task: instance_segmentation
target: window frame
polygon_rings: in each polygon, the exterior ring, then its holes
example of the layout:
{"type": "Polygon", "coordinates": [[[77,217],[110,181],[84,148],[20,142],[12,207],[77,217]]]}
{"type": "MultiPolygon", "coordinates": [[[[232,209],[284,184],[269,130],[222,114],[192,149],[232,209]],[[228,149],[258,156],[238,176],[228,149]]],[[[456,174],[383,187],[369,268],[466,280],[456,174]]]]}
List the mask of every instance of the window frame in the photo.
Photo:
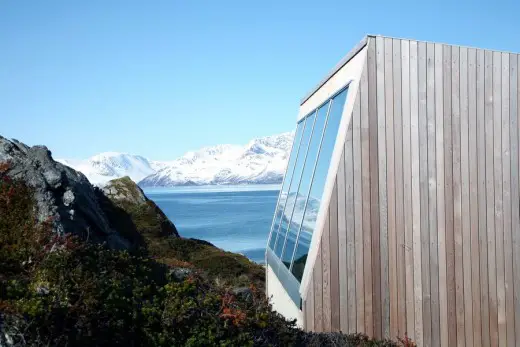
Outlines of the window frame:
{"type": "MultiPolygon", "coordinates": [[[[341,112],[343,112],[347,102],[348,92],[348,85],[333,95],[330,99],[330,103],[329,108],[327,115],[326,121],[320,142],[317,156],[314,164],[312,176],[310,182],[309,188],[303,211],[303,218],[302,222],[299,227],[295,243],[295,248],[291,258],[289,271],[292,273],[294,263],[294,259],[298,246],[298,242],[300,238],[301,231],[307,210],[308,204],[310,197],[311,192],[314,184],[314,180],[318,163],[322,154],[321,152],[323,143],[329,122],[330,111],[331,111],[334,105],[334,99],[338,96],[343,92],[346,91],[345,100],[341,112]]],[[[320,202],[320,210],[322,205],[323,197],[320,202]]],[[[338,131],[335,135],[337,141],[337,137],[339,130],[339,126],[338,131]]],[[[327,174],[330,169],[330,162],[328,167],[327,174]]],[[[314,229],[312,234],[314,236],[314,229]]],[[[337,145],[334,143],[334,147],[337,145]]],[[[322,196],[325,192],[324,190],[322,196]]],[[[314,228],[317,226],[315,224],[314,228]]],[[[309,248],[310,250],[310,243],[309,248]]],[[[340,120],[341,123],[341,117],[340,120]]]]}
{"type": "MultiPolygon", "coordinates": [[[[296,204],[297,199],[297,195],[300,187],[304,169],[307,158],[310,143],[312,139],[313,134],[318,116],[318,112],[319,108],[315,108],[314,112],[310,112],[308,116],[305,119],[305,124],[301,139],[303,140],[305,135],[305,131],[307,128],[307,120],[310,116],[314,115],[314,119],[312,123],[312,128],[310,129],[309,142],[307,145],[307,148],[304,154],[302,167],[300,175],[295,192],[296,192],[294,204],[296,204]]],[[[296,167],[298,163],[299,155],[294,164],[293,175],[287,194],[288,194],[280,220],[281,221],[285,213],[289,199],[289,194],[291,190],[294,177],[296,167]]],[[[293,206],[293,210],[290,217],[288,221],[287,231],[283,237],[283,242],[279,258],[282,259],[283,253],[285,246],[288,232],[289,232],[290,225],[295,206],[293,206]]],[[[277,257],[276,250],[281,234],[280,231],[282,227],[282,223],[280,221],[278,229],[278,236],[275,245],[274,253],[277,257]]],[[[302,149],[300,144],[299,151],[302,149]]]]}
{"type": "MultiPolygon", "coordinates": [[[[319,156],[323,139],[328,121],[328,119],[333,102],[333,98],[329,98],[328,100],[316,109],[316,118],[314,124],[315,126],[318,116],[318,111],[324,106],[328,103],[326,112],[325,117],[324,125],[321,133],[317,149],[317,154],[315,159],[313,163],[307,163],[308,154],[312,141],[314,134],[315,127],[313,125],[313,132],[309,141],[309,146],[306,155],[302,170],[302,176],[299,183],[297,195],[298,196],[307,164],[312,164],[312,173],[309,182],[309,187],[305,201],[303,207],[303,212],[305,213],[306,208],[308,200],[308,195],[310,191],[314,177],[316,166],[319,156]]],[[[288,226],[288,228],[285,239],[280,259],[281,259],[283,264],[283,258],[287,244],[287,240],[289,236],[291,224],[294,217],[294,213],[296,208],[297,196],[296,198],[295,203],[288,226]]],[[[301,224],[296,231],[295,243],[295,247],[289,261],[289,271],[292,267],[293,257],[295,252],[301,228],[301,224]]],[[[302,218],[305,216],[303,214],[302,218]]]]}
{"type": "MultiPolygon", "coordinates": [[[[295,140],[298,140],[295,162],[297,160],[299,153],[302,137],[303,139],[303,133],[305,129],[306,124],[304,122],[301,135],[298,139],[294,138],[293,141],[289,155],[287,166],[285,170],[284,175],[281,186],[281,190],[280,190],[275,208],[272,224],[270,228],[270,232],[268,237],[267,246],[266,248],[268,249],[271,242],[271,239],[273,236],[277,213],[278,213],[278,209],[283,191],[283,187],[285,182],[287,178],[288,166],[290,163],[291,155],[295,145],[296,145],[295,140]]],[[[292,179],[294,175],[294,171],[293,171],[290,178],[288,189],[289,189],[292,182],[292,179]]],[[[273,247],[277,246],[276,245],[277,239],[279,234],[278,233],[279,227],[276,233],[276,239],[273,247]]],[[[300,123],[298,121],[295,133],[295,137],[298,130],[297,128],[300,123]]],[[[286,200],[284,204],[284,210],[286,204],[286,200]]],[[[283,214],[283,209],[282,212],[283,214]]]]}
{"type": "MultiPolygon", "coordinates": [[[[267,244],[266,251],[266,265],[270,267],[290,297],[301,311],[302,305],[300,291],[301,282],[296,278],[291,271],[294,260],[294,255],[296,251],[297,245],[301,230],[301,226],[299,227],[295,246],[290,265],[288,269],[282,261],[269,246],[270,240],[272,236],[276,217],[276,208],[271,227],[271,230],[267,244]]],[[[331,107],[333,103],[331,100],[350,87],[352,79],[339,88],[316,107],[314,108],[303,117],[297,121],[297,125],[313,114],[316,114],[321,106],[330,103],[327,112],[326,124],[320,139],[320,145],[318,153],[320,153],[322,144],[331,107]]],[[[342,117],[344,111],[348,104],[348,94],[341,111],[342,117]]],[[[319,154],[318,155],[314,164],[312,180],[314,180],[316,165],[319,159],[319,154]]],[[[338,146],[337,138],[339,134],[339,128],[336,137],[334,148],[338,146]]],[[[277,209],[279,203],[282,191],[280,191],[276,207],[277,209]]],[[[284,246],[281,257],[285,249],[285,244],[286,240],[284,238],[284,246]]],[[[301,143],[300,138],[298,153],[299,154],[301,143]]],[[[306,211],[308,200],[307,196],[305,207],[306,211]]],[[[312,240],[316,235],[313,230],[312,240]]],[[[284,174],[284,179],[282,182],[283,189],[283,182],[287,179],[284,174]]],[[[320,202],[320,211],[322,207],[322,202],[320,202]]],[[[308,269],[305,265],[304,272],[308,269]]],[[[330,171],[330,165],[327,173],[330,171]]],[[[318,225],[318,219],[315,224],[318,225]]],[[[279,237],[279,231],[276,236],[279,237]]],[[[291,176],[291,184],[293,178],[291,176]]],[[[324,190],[323,194],[327,193],[324,190]]],[[[294,165],[296,165],[296,158],[294,165]]],[[[326,185],[327,180],[324,181],[326,185]]],[[[287,173],[287,167],[285,173],[287,173]]],[[[292,221],[292,216],[290,222],[292,221]]]]}

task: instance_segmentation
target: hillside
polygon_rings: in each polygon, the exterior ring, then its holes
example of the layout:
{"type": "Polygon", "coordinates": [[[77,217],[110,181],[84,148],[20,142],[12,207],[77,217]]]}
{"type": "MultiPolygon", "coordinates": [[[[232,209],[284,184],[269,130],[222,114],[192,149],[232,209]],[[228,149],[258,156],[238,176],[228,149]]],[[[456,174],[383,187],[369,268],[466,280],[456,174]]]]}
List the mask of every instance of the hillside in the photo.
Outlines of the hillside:
{"type": "MultiPolygon", "coordinates": [[[[148,254],[153,256],[155,260],[170,266],[179,266],[183,268],[203,271],[206,277],[218,281],[221,285],[246,286],[253,284],[260,290],[264,290],[265,274],[263,267],[252,262],[244,256],[224,251],[204,240],[190,239],[179,237],[171,237],[178,235],[176,228],[155,203],[147,198],[139,187],[128,177],[122,177],[108,182],[102,189],[103,193],[116,207],[129,215],[132,222],[142,238],[140,242],[144,245],[148,254]]],[[[120,218],[113,223],[118,223],[124,219],[120,218]]]]}

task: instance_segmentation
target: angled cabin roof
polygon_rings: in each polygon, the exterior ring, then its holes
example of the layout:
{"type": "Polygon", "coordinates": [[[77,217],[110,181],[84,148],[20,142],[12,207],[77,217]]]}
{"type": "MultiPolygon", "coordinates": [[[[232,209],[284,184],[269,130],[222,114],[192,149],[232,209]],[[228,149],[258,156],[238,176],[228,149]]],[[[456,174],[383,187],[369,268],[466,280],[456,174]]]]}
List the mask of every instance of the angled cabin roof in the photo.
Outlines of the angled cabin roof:
{"type": "MultiPolygon", "coordinates": [[[[412,39],[394,37],[382,35],[377,35],[367,34],[360,42],[349,51],[329,73],[312,89],[300,100],[300,105],[304,104],[314,93],[318,90],[337,72],[345,65],[367,45],[369,37],[374,38],[378,37],[385,38],[389,38],[403,40],[408,40],[417,42],[434,43],[435,42],[430,41],[424,41],[412,39]]],[[[477,49],[483,49],[477,47],[461,45],[449,44],[440,42],[436,42],[444,45],[461,47],[477,49]]],[[[506,51],[493,49],[485,49],[489,51],[506,53],[515,54],[520,54],[520,53],[506,51]]]]}

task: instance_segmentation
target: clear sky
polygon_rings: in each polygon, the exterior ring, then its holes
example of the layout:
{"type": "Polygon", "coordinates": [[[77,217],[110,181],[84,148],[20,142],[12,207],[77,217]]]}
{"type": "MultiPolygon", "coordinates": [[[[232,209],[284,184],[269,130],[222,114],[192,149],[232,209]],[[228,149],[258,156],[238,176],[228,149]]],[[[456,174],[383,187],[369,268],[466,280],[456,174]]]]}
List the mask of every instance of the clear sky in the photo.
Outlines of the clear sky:
{"type": "Polygon", "coordinates": [[[103,151],[118,151],[144,155],[150,159],[167,160],[202,146],[226,143],[245,143],[251,139],[294,129],[300,98],[310,89],[367,33],[378,34],[520,52],[520,0],[472,1],[437,0],[429,1],[359,1],[205,0],[135,1],[131,0],[47,1],[2,0],[0,4],[0,134],[31,144],[46,144],[56,157],[81,159],[103,151]]]}

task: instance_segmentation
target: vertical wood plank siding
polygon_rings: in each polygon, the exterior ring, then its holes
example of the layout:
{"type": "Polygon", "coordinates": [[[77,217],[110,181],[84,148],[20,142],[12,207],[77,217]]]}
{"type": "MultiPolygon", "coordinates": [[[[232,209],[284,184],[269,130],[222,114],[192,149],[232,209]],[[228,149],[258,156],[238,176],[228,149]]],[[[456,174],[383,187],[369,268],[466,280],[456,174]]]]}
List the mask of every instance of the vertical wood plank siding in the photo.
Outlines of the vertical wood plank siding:
{"type": "MultiPolygon", "coordinates": [[[[375,42],[376,52],[376,79],[377,103],[376,107],[378,131],[377,138],[378,165],[379,207],[379,223],[379,244],[374,245],[379,248],[379,265],[380,269],[379,278],[381,301],[381,308],[379,312],[381,318],[381,332],[382,336],[389,337],[390,306],[389,301],[388,274],[388,243],[387,186],[386,182],[387,174],[386,135],[386,125],[385,112],[386,108],[385,97],[385,60],[386,54],[384,40],[382,37],[377,37],[375,42]]],[[[347,138],[350,136],[347,132],[347,138]]],[[[371,45],[375,45],[372,41],[371,45]]]]}
{"type": "Polygon", "coordinates": [[[361,106],[360,104],[361,144],[362,202],[362,226],[363,240],[362,244],[363,252],[363,260],[362,260],[364,272],[363,278],[364,282],[364,292],[365,290],[364,303],[365,325],[364,330],[368,335],[373,335],[372,286],[372,268],[371,215],[371,209],[370,158],[369,114],[368,72],[368,64],[365,62],[366,67],[361,75],[360,90],[360,96],[361,106]]]}
{"type": "MultiPolygon", "coordinates": [[[[338,230],[338,264],[337,268],[339,281],[339,304],[337,305],[339,310],[339,320],[340,330],[344,332],[348,331],[349,304],[348,295],[348,263],[347,258],[348,250],[347,231],[352,228],[347,226],[347,201],[352,198],[348,189],[350,188],[347,182],[345,167],[345,151],[342,152],[337,174],[336,181],[337,196],[338,202],[337,208],[338,230]]],[[[350,178],[349,182],[353,181],[350,178]]]]}
{"type": "Polygon", "coordinates": [[[478,160],[478,194],[479,216],[479,248],[480,252],[479,256],[480,270],[481,306],[481,324],[482,346],[490,346],[490,340],[489,298],[488,273],[488,262],[487,227],[488,223],[486,199],[487,198],[486,179],[486,131],[485,106],[486,102],[485,97],[485,85],[491,82],[486,80],[485,67],[485,51],[477,51],[477,118],[478,160]]]}
{"type": "Polygon", "coordinates": [[[511,165],[511,199],[512,221],[512,240],[511,244],[513,256],[512,262],[513,264],[513,281],[512,285],[514,306],[508,302],[508,306],[513,306],[514,314],[514,335],[517,343],[520,338],[520,275],[520,252],[518,251],[520,246],[520,236],[517,229],[520,224],[520,214],[516,211],[520,211],[519,200],[515,198],[519,196],[519,178],[520,173],[519,168],[520,162],[519,158],[520,154],[519,147],[519,124],[518,117],[520,113],[520,89],[519,85],[520,75],[520,69],[518,69],[520,62],[520,56],[516,57],[512,55],[510,57],[510,114],[511,118],[510,123],[511,165]]]}
{"type": "MultiPolygon", "coordinates": [[[[478,172],[478,152],[479,144],[478,140],[477,103],[477,89],[474,87],[477,83],[477,53],[475,49],[469,49],[468,54],[468,107],[469,129],[469,156],[470,170],[469,174],[470,196],[470,215],[471,259],[472,273],[471,277],[472,299],[472,311],[476,313],[481,312],[481,304],[480,300],[481,296],[480,280],[479,245],[479,212],[478,193],[479,189],[478,172]]],[[[473,345],[482,346],[481,316],[478,314],[473,314],[473,345]]]]}
{"type": "Polygon", "coordinates": [[[364,249],[363,240],[363,232],[362,228],[363,224],[362,195],[362,183],[361,132],[361,98],[358,96],[355,101],[352,118],[352,123],[353,139],[352,143],[353,149],[352,163],[354,183],[354,194],[353,198],[354,206],[354,237],[355,251],[354,255],[355,265],[355,275],[356,295],[355,299],[356,309],[356,328],[354,331],[365,331],[365,302],[363,254],[364,249]]]}
{"type": "Polygon", "coordinates": [[[520,55],[439,44],[378,37],[368,37],[367,55],[343,149],[321,237],[317,259],[311,274],[311,284],[303,304],[304,325],[307,330],[361,332],[372,336],[393,339],[407,335],[423,346],[520,346],[520,84],[520,55]]]}
{"type": "MultiPolygon", "coordinates": [[[[433,73],[433,46],[427,46],[422,41],[419,45],[419,106],[418,113],[411,113],[417,116],[412,117],[419,125],[419,136],[418,157],[414,156],[414,162],[418,162],[419,166],[419,186],[420,200],[418,204],[414,201],[414,218],[419,219],[420,223],[417,238],[420,244],[416,246],[414,237],[414,251],[421,252],[421,257],[415,260],[421,267],[422,302],[415,305],[423,305],[423,346],[431,346],[432,324],[431,290],[430,282],[435,283],[431,275],[430,266],[434,266],[434,262],[430,262],[430,237],[433,236],[438,237],[434,232],[431,236],[428,231],[430,228],[427,218],[420,218],[435,212],[435,205],[430,200],[435,201],[432,197],[428,199],[430,193],[429,182],[430,169],[436,169],[432,162],[435,158],[434,154],[435,146],[435,142],[431,142],[435,137],[435,114],[432,107],[434,102],[433,85],[427,83],[427,75],[433,73]],[[419,158],[429,158],[425,161],[419,158]]],[[[411,149],[415,153],[418,149],[411,149]]],[[[420,272],[416,272],[417,278],[420,272]]],[[[435,221],[436,217],[430,221],[435,221]]]]}
{"type": "MultiPolygon", "coordinates": [[[[378,138],[377,95],[377,88],[368,88],[368,102],[369,138],[370,178],[370,212],[371,216],[370,229],[372,257],[371,261],[372,271],[372,285],[371,294],[373,298],[372,304],[373,326],[374,335],[381,336],[382,332],[381,327],[381,288],[380,273],[381,269],[380,250],[379,246],[380,242],[380,217],[379,194],[379,179],[378,138]]],[[[371,86],[377,84],[376,69],[376,47],[375,43],[368,46],[367,63],[367,69],[368,81],[367,85],[371,86]]]]}
{"type": "MultiPolygon", "coordinates": [[[[334,187],[329,209],[329,232],[330,266],[330,294],[331,298],[339,298],[340,296],[339,259],[338,237],[339,239],[338,230],[338,197],[337,182],[334,187]]],[[[331,302],[331,331],[340,331],[340,306],[335,302],[331,302]]]]}
{"type": "MultiPolygon", "coordinates": [[[[343,156],[344,158],[346,186],[346,205],[345,216],[346,220],[347,256],[346,270],[347,274],[347,327],[346,331],[353,333],[357,331],[357,323],[356,278],[356,262],[355,229],[354,183],[353,152],[353,126],[351,122],[346,137],[343,156]]],[[[341,263],[339,271],[345,271],[343,268],[341,263]]],[[[341,215],[342,211],[337,212],[341,215]]],[[[345,290],[343,286],[341,290],[345,290]]]]}
{"type": "Polygon", "coordinates": [[[322,234],[322,239],[320,243],[321,247],[322,282],[322,303],[323,307],[322,322],[323,330],[327,332],[331,331],[331,317],[332,313],[331,308],[332,303],[331,288],[331,278],[330,265],[331,261],[330,242],[330,214],[327,214],[326,220],[322,234]]]}

